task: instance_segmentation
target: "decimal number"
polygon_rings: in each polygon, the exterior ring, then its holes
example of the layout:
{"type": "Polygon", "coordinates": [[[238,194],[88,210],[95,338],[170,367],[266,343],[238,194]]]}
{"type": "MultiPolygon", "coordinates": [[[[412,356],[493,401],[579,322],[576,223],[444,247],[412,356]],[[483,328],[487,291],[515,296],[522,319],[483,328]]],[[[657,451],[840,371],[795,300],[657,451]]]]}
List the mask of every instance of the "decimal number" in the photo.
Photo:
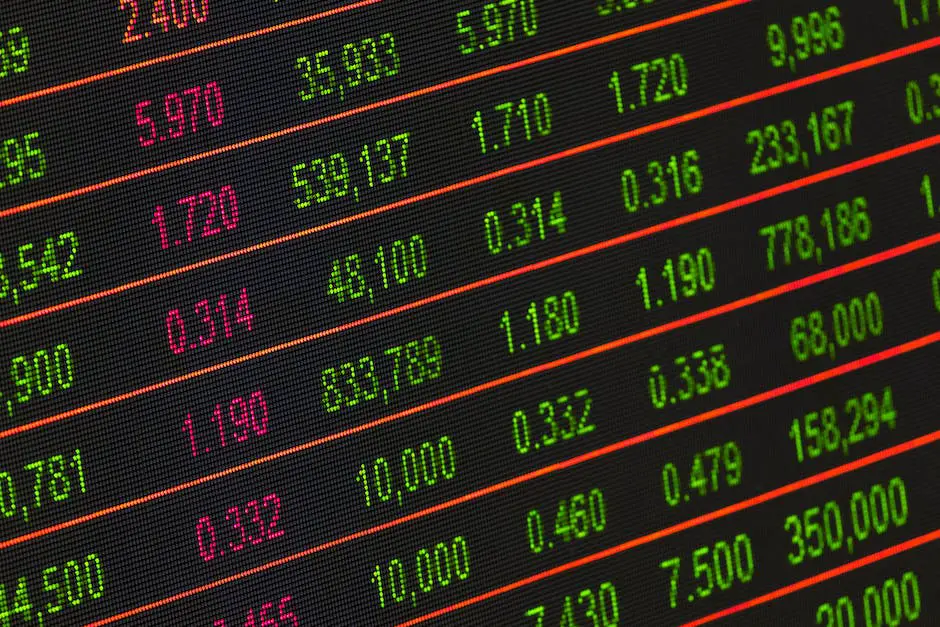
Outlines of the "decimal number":
{"type": "Polygon", "coordinates": [[[528,247],[551,237],[563,235],[567,232],[567,217],[564,212],[561,191],[556,191],[543,202],[541,195],[530,201],[519,201],[512,204],[508,209],[490,210],[484,215],[483,226],[488,251],[492,256],[528,247]]]}
{"type": "Polygon", "coordinates": [[[301,56],[296,59],[295,68],[300,74],[304,85],[298,93],[302,101],[307,102],[334,95],[344,101],[348,93],[368,86],[376,82],[396,76],[400,69],[400,61],[396,47],[394,34],[387,32],[375,37],[368,37],[344,44],[341,53],[334,52],[331,60],[329,49],[322,49],[310,56],[301,56]]]}
{"type": "Polygon", "coordinates": [[[200,300],[193,305],[192,313],[182,314],[180,309],[172,309],[166,314],[165,323],[169,348],[177,355],[211,345],[220,339],[232,339],[239,325],[249,332],[253,329],[253,315],[250,310],[246,288],[242,288],[236,303],[234,314],[230,318],[229,307],[230,300],[228,294],[221,294],[213,305],[209,299],[200,300]],[[200,332],[196,335],[193,329],[198,326],[200,332]],[[187,320],[189,328],[189,334],[187,334],[187,320]]]}
{"type": "Polygon", "coordinates": [[[703,350],[694,351],[690,357],[680,356],[673,361],[672,367],[664,367],[658,364],[650,367],[648,382],[651,404],[658,409],[679,403],[683,403],[728,387],[731,381],[731,371],[726,358],[724,345],[717,344],[710,347],[707,352],[703,350]]]}
{"type": "Polygon", "coordinates": [[[321,204],[348,197],[358,203],[365,192],[406,178],[408,174],[407,167],[409,132],[403,132],[391,137],[364,144],[358,152],[358,160],[349,159],[344,152],[336,152],[330,155],[316,158],[309,163],[300,163],[292,166],[292,187],[301,193],[294,200],[299,210],[311,207],[314,203],[321,204]]]}
{"type": "Polygon", "coordinates": [[[843,49],[845,42],[845,33],[841,23],[841,10],[836,6],[831,6],[822,11],[813,11],[805,15],[799,15],[792,18],[789,25],[770,24],[767,29],[766,39],[768,48],[771,53],[770,60],[773,67],[778,68],[788,67],[795,74],[799,63],[843,49]]]}
{"type": "Polygon", "coordinates": [[[796,457],[798,462],[815,459],[823,455],[840,451],[845,456],[849,455],[853,447],[865,441],[872,439],[885,432],[884,426],[889,430],[895,430],[897,422],[897,412],[894,407],[892,387],[887,385],[879,394],[868,392],[848,399],[841,407],[841,411],[834,405],[828,405],[820,410],[807,413],[803,417],[794,419],[789,430],[789,437],[794,443],[796,457]]]}
{"type": "Polygon", "coordinates": [[[906,86],[906,102],[910,121],[917,126],[940,119],[940,73],[932,73],[925,82],[927,84],[922,87],[921,82],[916,80],[909,81],[906,86]]]}
{"type": "Polygon", "coordinates": [[[22,243],[16,247],[16,254],[9,256],[9,263],[5,264],[4,256],[0,252],[0,302],[10,302],[14,305],[19,305],[25,293],[46,285],[74,279],[82,275],[84,270],[75,262],[78,255],[79,239],[75,232],[70,231],[49,237],[42,241],[22,243]]]}
{"type": "Polygon", "coordinates": [[[35,400],[62,392],[72,387],[74,380],[73,360],[68,344],[62,343],[53,347],[39,349],[34,352],[15,356],[10,360],[8,371],[9,375],[8,384],[12,389],[0,385],[0,407],[5,405],[8,417],[13,418],[16,407],[28,404],[35,400]]]}
{"type": "Polygon", "coordinates": [[[230,185],[223,185],[218,191],[208,190],[179,199],[176,203],[178,210],[171,213],[168,219],[163,206],[156,206],[151,223],[157,227],[160,239],[161,249],[166,250],[217,236],[237,228],[239,219],[238,202],[234,188],[230,185]],[[170,233],[185,231],[185,238],[171,238],[170,233]],[[181,209],[185,208],[185,219],[182,225],[178,224],[183,218],[181,209]]]}
{"type": "Polygon", "coordinates": [[[553,400],[547,400],[540,402],[532,416],[524,409],[518,409],[513,413],[512,423],[515,446],[518,453],[524,455],[543,447],[547,448],[568,440],[575,439],[593,432],[597,427],[591,420],[592,399],[587,388],[582,388],[570,395],[563,395],[553,400]]]}
{"type": "Polygon", "coordinates": [[[434,336],[427,336],[419,340],[413,340],[401,345],[387,347],[380,356],[365,355],[357,360],[324,369],[321,374],[322,400],[325,410],[330,413],[353,407],[361,403],[372,402],[381,399],[386,405],[390,402],[392,394],[408,388],[421,386],[439,378],[442,373],[442,353],[440,344],[434,336]]]}
{"type": "Polygon", "coordinates": [[[457,536],[452,540],[439,542],[431,547],[418,549],[413,556],[402,558],[393,558],[385,563],[375,565],[371,574],[371,581],[377,594],[380,608],[393,607],[404,602],[416,607],[420,595],[426,595],[469,579],[471,566],[468,541],[462,536],[457,536]]]}
{"type": "Polygon", "coordinates": [[[900,24],[904,30],[928,25],[932,22],[940,21],[940,3],[933,0],[893,0],[893,4],[898,8],[900,24]]]}
{"type": "Polygon", "coordinates": [[[551,523],[544,522],[543,515],[538,509],[529,510],[526,517],[526,527],[530,553],[540,554],[573,541],[581,540],[589,536],[602,533],[607,527],[606,506],[601,490],[594,488],[586,493],[579,493],[559,501],[553,515],[549,520],[554,519],[554,523],[546,532],[546,526],[551,523]]]}
{"type": "Polygon", "coordinates": [[[102,562],[97,554],[92,553],[80,559],[71,560],[45,568],[34,576],[20,576],[14,584],[6,585],[0,581],[0,627],[11,627],[25,623],[42,626],[47,617],[99,599],[104,595],[106,582],[102,562]]]}
{"type": "Polygon", "coordinates": [[[514,339],[512,316],[508,310],[503,311],[500,321],[500,327],[505,332],[506,346],[509,355],[537,347],[544,343],[553,342],[568,336],[576,335],[580,329],[580,315],[575,295],[573,291],[565,291],[559,296],[548,296],[540,302],[530,302],[526,310],[525,319],[530,323],[526,325],[516,322],[516,335],[514,339]]]}
{"type": "Polygon", "coordinates": [[[750,168],[751,175],[758,176],[800,163],[806,170],[811,167],[810,157],[834,153],[853,145],[853,123],[855,108],[855,101],[848,100],[836,105],[825,107],[820,113],[812,112],[805,123],[805,132],[800,130],[797,124],[790,119],[758,129],[751,130],[747,135],[747,144],[754,146],[755,151],[750,168]],[[804,143],[808,139],[810,143],[810,148],[804,148],[804,143]]]}
{"type": "Polygon", "coordinates": [[[156,113],[152,112],[154,102],[150,100],[141,101],[135,106],[136,124],[142,130],[138,138],[140,146],[147,147],[173,139],[206,131],[207,125],[210,129],[224,124],[225,112],[221,89],[216,81],[212,81],[203,86],[197,85],[180,91],[164,95],[162,106],[156,113]]]}
{"type": "Polygon", "coordinates": [[[4,168],[0,172],[0,190],[10,187],[18,186],[43,177],[46,170],[46,158],[40,146],[41,141],[39,131],[34,131],[23,135],[2,139],[2,147],[0,147],[0,162],[4,168]]]}
{"type": "Polygon", "coordinates": [[[555,608],[548,609],[544,604],[526,610],[525,617],[535,620],[534,627],[546,627],[545,617],[550,614],[549,624],[554,625],[559,624],[563,627],[576,627],[580,625],[593,625],[593,627],[618,627],[620,623],[620,612],[616,589],[610,581],[605,581],[595,588],[586,588],[574,594],[564,596],[560,612],[555,608]]]}
{"type": "Polygon", "coordinates": [[[552,112],[548,97],[545,93],[540,92],[529,98],[524,97],[517,100],[498,104],[488,110],[478,110],[474,114],[471,126],[477,133],[481,154],[485,155],[507,150],[513,146],[518,146],[524,142],[531,142],[550,135],[552,131],[552,112]],[[502,133],[498,132],[501,124],[502,133]]]}
{"type": "Polygon", "coordinates": [[[833,305],[830,311],[815,310],[805,315],[794,318],[790,325],[790,342],[793,355],[798,361],[803,362],[823,356],[835,359],[839,350],[881,336],[884,329],[883,312],[878,294],[873,291],[862,297],[854,297],[846,302],[840,302],[833,305]]]}
{"type": "Polygon", "coordinates": [[[704,247],[693,253],[682,253],[674,259],[667,259],[663,264],[658,277],[649,273],[646,266],[641,266],[636,276],[635,284],[640,290],[645,311],[650,311],[661,307],[667,303],[674,303],[708,293],[714,289],[716,281],[716,268],[710,248],[704,247]],[[668,300],[660,298],[653,299],[656,294],[664,290],[668,300]],[[664,286],[657,286],[659,276],[663,279],[664,286]]]}
{"type": "Polygon", "coordinates": [[[634,111],[639,108],[666,103],[676,98],[684,97],[688,92],[688,70],[683,55],[677,52],[669,56],[635,64],[630,69],[637,84],[631,91],[626,84],[627,78],[621,79],[620,71],[614,71],[609,79],[608,86],[614,96],[618,113],[623,114],[627,111],[634,111]],[[635,98],[630,96],[630,92],[635,93],[635,98]]]}
{"type": "Polygon", "coordinates": [[[355,480],[361,485],[366,507],[370,507],[395,500],[402,507],[405,495],[430,488],[437,484],[454,478],[457,472],[455,448],[452,439],[446,435],[441,437],[436,441],[426,441],[417,446],[405,448],[400,454],[388,458],[379,456],[370,464],[360,464],[355,480]]]}
{"type": "Polygon", "coordinates": [[[780,265],[784,267],[811,260],[815,260],[817,264],[822,265],[824,253],[838,251],[869,241],[872,233],[872,223],[868,211],[868,204],[866,198],[859,196],[850,201],[842,201],[837,204],[834,211],[827,207],[816,221],[805,214],[762,227],[758,232],[760,236],[767,238],[767,269],[774,272],[780,265]]]}
{"type": "Polygon", "coordinates": [[[639,210],[664,205],[670,200],[678,200],[699,195],[703,190],[703,174],[699,162],[699,155],[696,150],[688,150],[680,155],[673,155],[661,160],[650,161],[645,168],[645,173],[641,170],[639,174],[632,168],[624,169],[621,175],[621,188],[625,209],[632,214],[639,210]]]}
{"type": "Polygon", "coordinates": [[[695,550],[692,555],[691,576],[688,572],[688,561],[678,556],[660,562],[660,568],[670,572],[669,595],[669,606],[675,608],[684,601],[692,602],[696,600],[708,597],[714,592],[722,592],[750,582],[754,576],[755,560],[749,536],[741,532],[730,542],[722,540],[710,546],[704,546],[695,550]],[[683,561],[686,565],[683,569],[683,561]]]}
{"type": "MultiPolygon", "coordinates": [[[[232,624],[236,627],[287,627],[292,626],[299,627],[300,623],[297,617],[291,608],[292,596],[288,595],[282,597],[276,602],[271,601],[263,603],[259,608],[250,607],[245,614],[244,621],[239,620],[232,624]]],[[[213,627],[228,627],[225,618],[218,618],[213,623],[213,627]]]]}
{"type": "Polygon", "coordinates": [[[24,73],[28,70],[30,58],[29,38],[20,26],[14,26],[6,30],[0,29],[0,80],[24,73]]]}
{"type": "Polygon", "coordinates": [[[365,296],[371,304],[375,302],[376,291],[398,288],[425,278],[428,272],[428,256],[423,236],[419,233],[378,246],[374,253],[354,253],[332,261],[332,268],[326,292],[340,303],[357,300],[365,296]]]}
{"type": "Polygon", "coordinates": [[[670,506],[674,507],[695,497],[702,497],[718,491],[724,487],[734,487],[740,485],[743,472],[743,458],[738,444],[732,440],[721,445],[712,447],[694,455],[690,470],[684,465],[681,474],[676,463],[668,462],[662,468],[662,481],[665,500],[670,506]]]}
{"type": "Polygon", "coordinates": [[[246,548],[276,539],[284,535],[284,530],[278,527],[280,516],[281,500],[274,492],[259,499],[251,500],[244,506],[236,505],[229,508],[224,515],[225,524],[209,515],[201,516],[195,526],[196,545],[200,556],[204,562],[212,561],[226,554],[240,551],[246,548]]]}
{"type": "Polygon", "coordinates": [[[171,31],[170,24],[174,26],[176,30],[182,30],[193,24],[205,23],[209,15],[209,0],[119,0],[120,9],[127,14],[128,23],[122,40],[122,44],[130,44],[150,37],[161,32],[166,33],[171,31]],[[149,18],[149,27],[141,26],[146,29],[138,33],[138,22],[146,23],[149,18]]]}
{"type": "Polygon", "coordinates": [[[223,403],[216,404],[213,412],[207,421],[215,424],[215,435],[201,434],[206,422],[205,417],[193,419],[192,414],[188,412],[181,431],[187,435],[192,457],[203,455],[220,448],[232,447],[268,434],[268,408],[261,389],[231,399],[225,408],[223,403]]]}
{"type": "Polygon", "coordinates": [[[465,55],[472,54],[496,47],[503,47],[514,42],[535,36],[538,31],[538,12],[535,0],[498,0],[484,4],[478,8],[462,10],[456,14],[456,33],[459,40],[458,47],[461,53],[465,55]]]}
{"type": "Polygon", "coordinates": [[[889,578],[880,583],[866,587],[861,597],[862,610],[857,612],[858,594],[840,596],[835,602],[826,602],[818,606],[815,616],[817,625],[828,627],[853,627],[857,625],[867,627],[884,627],[897,626],[904,622],[911,623],[920,618],[922,605],[918,576],[912,571],[907,571],[898,578],[889,578]]]}
{"type": "Polygon", "coordinates": [[[791,515],[786,518],[783,529],[790,535],[791,549],[786,557],[792,566],[798,566],[808,559],[813,560],[825,554],[845,550],[849,555],[853,555],[858,544],[871,537],[883,535],[892,529],[903,527],[907,522],[909,514],[905,483],[900,477],[894,477],[887,482],[887,487],[879,482],[869,488],[853,492],[847,505],[834,500],[827,501],[824,505],[811,507],[798,514],[791,515]]]}
{"type": "Polygon", "coordinates": [[[80,450],[76,449],[68,456],[60,454],[32,462],[23,467],[23,474],[30,473],[33,477],[31,494],[22,480],[18,481],[15,475],[5,471],[0,472],[0,520],[13,520],[20,519],[24,522],[29,522],[30,511],[45,509],[52,504],[69,500],[73,496],[86,493],[85,479],[80,450]]]}

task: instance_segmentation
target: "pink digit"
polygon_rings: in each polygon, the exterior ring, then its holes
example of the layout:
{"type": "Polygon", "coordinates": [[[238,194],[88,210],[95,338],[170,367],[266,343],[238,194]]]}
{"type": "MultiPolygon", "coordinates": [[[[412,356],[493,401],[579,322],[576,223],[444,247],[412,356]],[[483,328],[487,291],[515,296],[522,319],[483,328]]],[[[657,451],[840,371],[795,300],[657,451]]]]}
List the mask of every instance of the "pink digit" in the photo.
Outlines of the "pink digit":
{"type": "Polygon", "coordinates": [[[216,538],[214,528],[209,517],[205,516],[198,520],[196,528],[198,546],[200,555],[204,561],[208,562],[215,558],[216,538]],[[205,542],[203,535],[205,531],[209,536],[208,543],[205,542]]]}
{"type": "Polygon", "coordinates": [[[226,338],[232,338],[232,332],[227,313],[226,299],[226,295],[222,294],[219,298],[217,305],[215,309],[216,313],[220,313],[223,319],[223,325],[226,338]]]}
{"type": "Polygon", "coordinates": [[[199,117],[198,110],[198,105],[201,95],[201,87],[195,86],[184,90],[184,95],[192,96],[191,107],[191,129],[194,134],[197,130],[197,122],[199,117]]]}
{"type": "Polygon", "coordinates": [[[179,95],[175,93],[166,94],[165,101],[165,110],[168,121],[177,123],[178,125],[175,129],[171,126],[168,130],[170,137],[176,138],[180,137],[184,134],[185,116],[183,109],[183,102],[179,95]]]}
{"type": "Polygon", "coordinates": [[[235,435],[235,439],[239,442],[243,442],[248,439],[249,410],[247,405],[241,397],[237,397],[230,402],[230,416],[234,425],[241,428],[241,433],[235,435]],[[240,415],[237,419],[236,414],[240,415]]]}
{"type": "Polygon", "coordinates": [[[170,347],[174,354],[182,354],[186,349],[186,337],[184,323],[177,308],[169,311],[166,318],[166,325],[169,343],[170,347]]]}
{"type": "Polygon", "coordinates": [[[182,429],[184,432],[188,432],[191,446],[191,452],[193,457],[197,457],[197,452],[192,420],[191,419],[190,414],[187,414],[187,418],[184,422],[184,425],[182,429]]]}
{"type": "Polygon", "coordinates": [[[221,228],[217,226],[213,226],[217,209],[217,199],[215,194],[211,191],[206,191],[199,194],[199,203],[209,202],[210,207],[206,219],[202,234],[203,239],[217,234],[221,232],[221,228]]]}
{"type": "Polygon", "coordinates": [[[228,230],[234,230],[237,226],[239,214],[237,200],[234,189],[231,186],[227,185],[221,188],[219,195],[219,203],[223,222],[228,230]]]}
{"type": "Polygon", "coordinates": [[[249,400],[249,405],[251,417],[252,427],[255,432],[259,437],[267,432],[268,410],[261,390],[257,390],[250,395],[249,400]],[[256,408],[260,408],[260,425],[256,413],[256,408]]]}
{"type": "Polygon", "coordinates": [[[212,81],[205,86],[206,96],[205,100],[207,117],[213,127],[223,124],[224,119],[224,108],[221,91],[216,81],[212,81]],[[211,90],[214,94],[214,108],[210,103],[208,94],[211,90]]]}
{"type": "Polygon", "coordinates": [[[158,225],[158,228],[161,240],[161,246],[165,251],[169,246],[163,209],[162,205],[155,208],[152,224],[158,225]]]}
{"type": "Polygon", "coordinates": [[[210,309],[208,305],[208,300],[203,300],[196,303],[194,307],[195,313],[200,313],[200,309],[204,310],[202,320],[208,330],[208,336],[199,335],[199,341],[201,346],[205,346],[212,343],[216,334],[214,322],[212,318],[210,309]]]}
{"type": "Polygon", "coordinates": [[[219,431],[220,442],[222,447],[226,447],[225,430],[224,420],[223,422],[222,415],[221,406],[217,404],[215,410],[211,419],[211,421],[217,423],[219,431]]]}
{"type": "Polygon", "coordinates": [[[149,100],[137,103],[135,110],[137,125],[142,126],[149,127],[149,138],[142,135],[139,136],[140,145],[146,147],[154,144],[156,139],[156,129],[153,120],[148,116],[144,116],[144,110],[153,103],[149,100]]]}
{"type": "Polygon", "coordinates": [[[197,196],[189,196],[179,200],[178,205],[188,204],[189,208],[187,214],[186,225],[185,223],[187,238],[187,242],[192,242],[192,236],[194,216],[195,210],[197,206],[197,196]]]}

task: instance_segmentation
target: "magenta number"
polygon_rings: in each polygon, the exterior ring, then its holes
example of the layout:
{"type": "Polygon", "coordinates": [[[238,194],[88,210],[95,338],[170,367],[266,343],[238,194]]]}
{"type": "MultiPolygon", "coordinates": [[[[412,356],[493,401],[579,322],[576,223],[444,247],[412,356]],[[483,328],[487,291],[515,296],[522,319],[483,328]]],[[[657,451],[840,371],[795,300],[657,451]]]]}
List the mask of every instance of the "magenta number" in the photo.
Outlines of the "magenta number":
{"type": "MultiPolygon", "coordinates": [[[[248,609],[243,623],[244,627],[299,627],[299,621],[290,606],[293,598],[288,595],[282,597],[277,604],[277,611],[275,615],[275,602],[266,602],[256,611],[253,607],[248,609]]],[[[227,627],[224,617],[213,621],[213,627],[227,627]]]]}
{"type": "MultiPolygon", "coordinates": [[[[228,525],[225,535],[229,537],[226,548],[231,552],[237,552],[251,546],[278,538],[284,534],[284,529],[277,529],[280,513],[280,499],[274,492],[259,500],[255,499],[250,501],[244,506],[235,505],[226,510],[225,519],[228,525]]],[[[210,517],[206,515],[198,519],[196,526],[196,536],[198,552],[204,562],[209,562],[223,555],[225,550],[217,549],[216,532],[210,517]]]]}
{"type": "Polygon", "coordinates": [[[149,110],[153,104],[152,100],[140,101],[135,107],[136,122],[141,131],[139,138],[139,144],[144,147],[184,136],[188,128],[190,135],[199,132],[201,120],[206,121],[215,128],[224,122],[225,111],[221,89],[216,81],[212,81],[203,86],[195,86],[166,94],[163,99],[163,119],[158,122],[154,120],[149,110]]]}
{"type": "Polygon", "coordinates": [[[209,190],[179,199],[176,205],[181,209],[173,213],[177,224],[183,216],[185,208],[185,221],[181,228],[173,223],[168,227],[166,214],[163,206],[156,206],[151,223],[158,227],[162,250],[188,243],[192,243],[194,238],[205,239],[237,228],[239,216],[238,203],[234,188],[230,185],[225,185],[217,192],[209,190]],[[185,239],[179,238],[171,241],[169,233],[185,230],[185,239]],[[201,228],[196,224],[201,222],[201,228]]]}
{"type": "Polygon", "coordinates": [[[268,430],[268,409],[262,390],[255,390],[247,398],[240,396],[229,401],[227,412],[223,408],[223,404],[217,404],[209,420],[216,424],[218,435],[217,441],[213,441],[200,448],[197,442],[196,428],[191,413],[187,414],[182,430],[188,437],[192,456],[196,457],[201,453],[209,453],[217,444],[222,448],[237,443],[245,442],[252,437],[264,436],[268,430]]]}
{"type": "MultiPolygon", "coordinates": [[[[197,318],[201,323],[201,333],[197,335],[198,340],[188,344],[186,324],[180,309],[173,309],[168,312],[165,319],[168,343],[173,353],[178,355],[197,348],[207,346],[215,342],[217,335],[217,323],[221,323],[224,337],[228,339],[233,336],[233,328],[229,316],[228,297],[225,293],[218,297],[213,307],[208,299],[201,300],[194,304],[192,319],[197,318]]],[[[244,326],[248,331],[252,330],[253,315],[250,311],[247,294],[247,288],[242,288],[236,305],[234,320],[235,324],[244,326]]]]}

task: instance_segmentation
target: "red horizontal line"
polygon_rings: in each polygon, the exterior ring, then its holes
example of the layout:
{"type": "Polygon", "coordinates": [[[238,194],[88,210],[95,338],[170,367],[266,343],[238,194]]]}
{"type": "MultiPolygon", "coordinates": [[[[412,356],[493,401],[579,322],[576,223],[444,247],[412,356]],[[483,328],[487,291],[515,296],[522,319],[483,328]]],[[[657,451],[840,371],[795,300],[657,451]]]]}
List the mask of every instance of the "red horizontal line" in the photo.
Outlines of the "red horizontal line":
{"type": "MultiPolygon", "coordinates": [[[[723,10],[750,3],[754,0],[726,0],[716,4],[569,46],[422,88],[276,131],[123,175],[0,211],[0,218],[24,212],[97,191],[216,156],[307,130],[361,114],[443,91],[462,85],[630,37],[656,30],[723,10]]],[[[897,51],[886,53],[892,56],[897,51]]],[[[920,50],[906,53],[911,54],[920,50]]]]}
{"type": "Polygon", "coordinates": [[[930,444],[940,440],[940,429],[931,433],[834,468],[794,482],[743,501],[685,521],[547,570],[445,607],[399,624],[395,627],[411,627],[496,597],[537,582],[630,550],[771,501],[800,490],[930,444]]]}
{"type": "MultiPolygon", "coordinates": [[[[774,399],[920,349],[940,341],[940,331],[855,360],[723,406],[635,436],[582,455],[569,464],[580,463],[671,434],[774,399]]],[[[234,474],[296,454],[414,414],[462,398],[459,393],[415,408],[387,416],[374,422],[307,442],[212,474],[81,516],[71,520],[44,528],[0,542],[0,550],[21,544],[102,518],[182,492],[234,474]]],[[[535,471],[540,476],[561,468],[558,464],[535,471]]]]}
{"type": "MultiPolygon", "coordinates": [[[[105,625],[132,617],[239,580],[270,570],[361,538],[367,537],[527,482],[554,472],[560,471],[599,457],[595,451],[536,470],[442,503],[292,554],[162,599],[95,622],[89,625],[105,625]]],[[[712,521],[784,495],[933,442],[940,438],[940,430],[926,435],[771,491],[614,547],[601,552],[603,557],[712,521]]],[[[601,558],[590,556],[569,564],[581,565],[584,560],[593,561],[601,558]]],[[[559,568],[566,570],[577,566],[566,565],[559,568]]],[[[536,575],[540,579],[551,575],[536,575]]],[[[525,585],[516,583],[514,587],[525,585]]],[[[471,603],[466,601],[461,607],[471,603]]],[[[433,617],[429,615],[421,620],[433,617]]]]}
{"type": "MultiPolygon", "coordinates": [[[[731,302],[655,327],[549,362],[443,397],[424,405],[420,405],[391,416],[403,417],[432,406],[481,392],[487,389],[621,347],[758,303],[780,295],[834,278],[929,247],[940,242],[940,232],[913,241],[731,302]]],[[[466,285],[410,303],[232,359],[127,392],[11,428],[0,432],[0,440],[122,402],[221,370],[368,324],[469,290],[466,285]]],[[[352,434],[392,420],[387,417],[339,433],[352,434]]],[[[472,284],[477,287],[484,284],[495,283],[499,277],[523,273],[524,267],[516,270],[472,284]]]]}
{"type": "Polygon", "coordinates": [[[193,55],[300,26],[382,2],[384,0],[362,0],[332,9],[256,30],[233,36],[177,52],[138,62],[71,81],[40,89],[0,101],[0,109],[46,96],[67,91],[156,65],[178,60],[193,55]]]}
{"type": "MultiPolygon", "coordinates": [[[[920,140],[780,185],[696,212],[565,254],[524,268],[538,269],[660,233],[779,195],[867,168],[930,148],[940,144],[940,134],[920,140]]],[[[48,315],[76,307],[232,259],[338,227],[367,215],[359,214],[247,247],[118,286],[0,321],[0,329],[10,327],[48,315]]],[[[377,208],[367,214],[374,215],[417,201],[415,197],[377,208]]],[[[525,273],[520,269],[500,275],[504,281],[507,273],[515,276],[525,273]]]]}
{"type": "Polygon", "coordinates": [[[940,528],[893,546],[808,578],[761,596],[693,621],[683,624],[682,627],[697,627],[786,596],[843,575],[861,568],[914,549],[940,539],[940,528]]]}

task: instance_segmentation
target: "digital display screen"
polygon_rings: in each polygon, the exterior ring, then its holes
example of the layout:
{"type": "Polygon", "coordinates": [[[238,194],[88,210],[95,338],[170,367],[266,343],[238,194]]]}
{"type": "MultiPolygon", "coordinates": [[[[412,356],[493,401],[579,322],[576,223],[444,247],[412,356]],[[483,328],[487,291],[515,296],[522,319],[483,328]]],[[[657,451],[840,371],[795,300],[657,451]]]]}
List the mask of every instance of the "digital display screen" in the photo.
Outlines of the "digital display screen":
{"type": "Polygon", "coordinates": [[[108,0],[83,2],[3,0],[0,6],[0,627],[139,625],[229,627],[479,625],[541,627],[800,625],[885,627],[938,624],[940,275],[940,6],[937,0],[108,0]]]}

